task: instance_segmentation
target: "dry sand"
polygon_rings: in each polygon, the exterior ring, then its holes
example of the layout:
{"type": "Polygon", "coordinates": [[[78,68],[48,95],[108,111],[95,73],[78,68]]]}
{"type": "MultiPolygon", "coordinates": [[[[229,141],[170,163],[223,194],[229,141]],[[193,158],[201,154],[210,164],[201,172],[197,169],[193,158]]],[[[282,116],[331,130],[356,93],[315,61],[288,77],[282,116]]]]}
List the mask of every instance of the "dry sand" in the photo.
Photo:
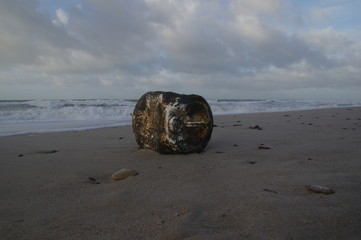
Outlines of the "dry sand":
{"type": "Polygon", "coordinates": [[[0,138],[0,239],[208,239],[360,239],[361,233],[361,108],[341,108],[308,111],[215,116],[215,128],[207,150],[199,154],[181,155],[164,155],[148,150],[138,150],[130,127],[109,128],[85,131],[26,135],[0,138]],[[123,168],[136,169],[140,174],[117,181],[111,180],[111,174],[123,168]],[[304,186],[312,184],[327,186],[335,190],[334,194],[311,193],[304,186]],[[262,130],[248,128],[259,124],[262,130]],[[52,153],[43,153],[49,150],[58,150],[52,153]],[[258,149],[260,145],[271,149],[258,149]],[[97,181],[90,181],[89,176],[97,181]]]}

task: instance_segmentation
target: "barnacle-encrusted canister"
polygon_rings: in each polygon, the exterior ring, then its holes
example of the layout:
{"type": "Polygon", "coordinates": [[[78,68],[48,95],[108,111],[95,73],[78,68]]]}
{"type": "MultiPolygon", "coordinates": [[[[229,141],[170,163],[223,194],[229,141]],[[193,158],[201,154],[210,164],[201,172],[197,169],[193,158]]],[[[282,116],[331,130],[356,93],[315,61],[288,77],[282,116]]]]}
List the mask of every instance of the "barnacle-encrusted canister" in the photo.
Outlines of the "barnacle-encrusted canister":
{"type": "Polygon", "coordinates": [[[149,92],[143,95],[138,101],[135,107],[132,117],[132,125],[134,134],[137,142],[141,148],[145,148],[152,149],[161,153],[186,153],[201,152],[207,145],[211,137],[213,126],[213,118],[211,110],[206,100],[201,96],[192,94],[192,95],[179,94],[171,92],[165,92],[157,91],[155,92],[149,92]]]}

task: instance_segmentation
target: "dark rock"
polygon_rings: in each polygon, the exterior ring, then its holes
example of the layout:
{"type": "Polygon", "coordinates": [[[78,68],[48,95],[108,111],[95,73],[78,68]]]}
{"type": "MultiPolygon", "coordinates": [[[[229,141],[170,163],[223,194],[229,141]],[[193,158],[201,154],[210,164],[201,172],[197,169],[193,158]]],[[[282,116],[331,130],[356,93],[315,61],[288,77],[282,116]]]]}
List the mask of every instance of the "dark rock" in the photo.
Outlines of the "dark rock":
{"type": "Polygon", "coordinates": [[[133,131],[137,142],[141,148],[152,149],[161,153],[185,153],[201,152],[207,145],[211,137],[213,126],[213,118],[211,110],[207,102],[203,97],[196,95],[186,95],[169,92],[161,92],[149,92],[143,95],[138,101],[135,107],[132,117],[132,121],[133,131]]]}

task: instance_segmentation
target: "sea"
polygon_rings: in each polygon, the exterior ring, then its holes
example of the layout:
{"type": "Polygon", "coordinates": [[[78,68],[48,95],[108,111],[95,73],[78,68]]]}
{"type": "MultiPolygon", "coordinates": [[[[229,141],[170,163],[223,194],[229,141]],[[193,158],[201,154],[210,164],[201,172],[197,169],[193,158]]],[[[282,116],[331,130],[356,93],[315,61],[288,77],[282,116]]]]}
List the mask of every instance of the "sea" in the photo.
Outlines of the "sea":
{"type": "MultiPolygon", "coordinates": [[[[55,132],[86,130],[107,127],[126,126],[131,124],[131,116],[137,101],[130,99],[126,100],[118,99],[58,99],[54,100],[0,100],[0,137],[24,134],[55,132]]],[[[300,100],[249,99],[209,99],[208,102],[214,115],[242,114],[264,112],[277,112],[318,109],[361,106],[361,101],[340,101],[300,100]]]]}

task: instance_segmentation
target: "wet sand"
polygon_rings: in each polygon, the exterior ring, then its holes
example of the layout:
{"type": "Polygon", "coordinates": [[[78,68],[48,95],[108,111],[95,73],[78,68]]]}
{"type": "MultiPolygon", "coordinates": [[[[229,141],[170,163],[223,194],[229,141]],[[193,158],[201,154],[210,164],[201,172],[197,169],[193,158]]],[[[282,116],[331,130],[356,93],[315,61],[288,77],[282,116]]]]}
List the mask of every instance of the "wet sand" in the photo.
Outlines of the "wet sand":
{"type": "Polygon", "coordinates": [[[288,112],[216,116],[212,138],[206,151],[199,154],[179,155],[164,155],[148,150],[139,150],[130,127],[108,128],[84,131],[13,136],[0,138],[0,239],[246,239],[360,239],[361,229],[361,107],[288,112]],[[124,167],[136,170],[140,174],[121,180],[112,180],[111,175],[124,167]],[[314,184],[332,188],[336,193],[328,194],[311,192],[304,187],[314,184]]]}

